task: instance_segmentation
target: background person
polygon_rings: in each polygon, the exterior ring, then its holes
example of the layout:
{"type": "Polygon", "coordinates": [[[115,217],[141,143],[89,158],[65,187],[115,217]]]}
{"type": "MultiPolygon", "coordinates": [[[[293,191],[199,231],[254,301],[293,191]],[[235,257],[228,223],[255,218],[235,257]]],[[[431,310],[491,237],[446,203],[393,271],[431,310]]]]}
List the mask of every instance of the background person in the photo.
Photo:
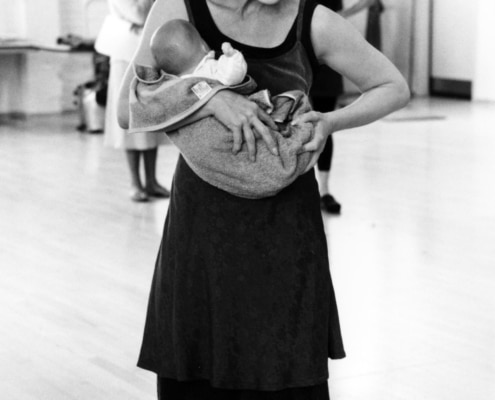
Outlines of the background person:
{"type": "Polygon", "coordinates": [[[119,149],[125,149],[127,161],[131,177],[131,200],[139,202],[148,201],[150,196],[164,198],[169,197],[169,191],[158,183],[156,175],[157,146],[162,143],[164,137],[152,132],[143,132],[130,135],[117,124],[117,96],[119,88],[127,67],[138,45],[142,29],[154,0],[109,0],[110,15],[106,18],[96,40],[95,47],[97,51],[110,57],[110,69],[104,133],[104,144],[119,149]],[[140,168],[141,158],[144,165],[145,184],[143,184],[140,174],[140,168]]]}
{"type": "MultiPolygon", "coordinates": [[[[328,112],[334,111],[337,105],[338,98],[343,92],[343,81],[341,76],[326,65],[321,65],[315,75],[315,80],[310,95],[315,111],[328,112]]],[[[317,0],[320,4],[334,11],[347,18],[369,8],[368,22],[367,27],[367,40],[379,49],[379,22],[376,17],[378,8],[382,8],[380,0],[359,0],[351,6],[344,9],[342,0],[317,0]]],[[[333,155],[334,143],[331,134],[327,140],[326,145],[318,160],[317,167],[317,175],[320,193],[320,203],[321,209],[331,214],[339,214],[341,211],[341,205],[330,192],[329,186],[330,182],[330,172],[333,155]]]]}

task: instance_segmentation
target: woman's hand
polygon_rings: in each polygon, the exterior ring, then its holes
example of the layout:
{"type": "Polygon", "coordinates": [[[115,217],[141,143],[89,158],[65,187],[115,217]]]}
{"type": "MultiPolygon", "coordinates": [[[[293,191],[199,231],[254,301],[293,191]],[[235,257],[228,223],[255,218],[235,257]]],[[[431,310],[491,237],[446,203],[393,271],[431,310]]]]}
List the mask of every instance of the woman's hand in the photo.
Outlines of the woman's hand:
{"type": "Polygon", "coordinates": [[[325,146],[328,136],[334,132],[334,128],[331,117],[332,113],[323,113],[314,111],[310,111],[293,120],[291,124],[296,125],[306,123],[313,123],[313,136],[311,140],[303,145],[301,152],[314,152],[307,167],[304,172],[306,172],[313,168],[317,161],[325,146]]]}
{"type": "Polygon", "coordinates": [[[233,154],[240,152],[243,142],[246,142],[249,156],[252,162],[256,160],[256,139],[260,139],[264,140],[269,150],[275,155],[279,156],[278,146],[269,129],[278,130],[278,128],[269,115],[260,108],[253,102],[247,99],[243,96],[228,90],[224,90],[219,92],[204,106],[209,108],[212,115],[229,129],[233,132],[233,154]]]}

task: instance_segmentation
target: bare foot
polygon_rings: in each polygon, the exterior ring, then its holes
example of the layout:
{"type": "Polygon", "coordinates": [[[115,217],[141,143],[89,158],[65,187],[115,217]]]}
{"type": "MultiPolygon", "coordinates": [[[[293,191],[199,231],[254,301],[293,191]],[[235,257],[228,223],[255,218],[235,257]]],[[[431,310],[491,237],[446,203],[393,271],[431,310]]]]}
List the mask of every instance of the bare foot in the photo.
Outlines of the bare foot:
{"type": "Polygon", "coordinates": [[[140,188],[133,188],[130,195],[131,200],[135,202],[145,202],[149,201],[149,198],[147,193],[144,189],[140,188]]]}
{"type": "Polygon", "coordinates": [[[170,196],[170,191],[164,187],[157,183],[154,183],[154,184],[146,186],[146,191],[147,195],[158,198],[169,198],[170,196]]]}

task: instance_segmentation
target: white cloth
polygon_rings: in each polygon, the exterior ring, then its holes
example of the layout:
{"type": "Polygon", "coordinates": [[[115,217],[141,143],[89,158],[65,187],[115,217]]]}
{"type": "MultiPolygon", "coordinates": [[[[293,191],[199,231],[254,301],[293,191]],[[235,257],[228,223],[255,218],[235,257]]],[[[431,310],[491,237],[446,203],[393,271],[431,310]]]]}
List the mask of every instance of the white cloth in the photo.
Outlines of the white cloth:
{"type": "Polygon", "coordinates": [[[97,52],[119,60],[130,62],[139,43],[140,37],[139,33],[136,29],[132,29],[132,24],[113,15],[108,15],[105,19],[95,42],[95,48],[97,52]]]}
{"type": "Polygon", "coordinates": [[[146,19],[148,13],[153,3],[153,0],[109,0],[109,5],[110,13],[105,19],[96,39],[95,48],[98,52],[118,60],[131,61],[135,51],[139,43],[141,31],[146,19]]]}
{"type": "Polygon", "coordinates": [[[117,97],[122,79],[128,66],[128,62],[121,60],[116,60],[112,58],[111,61],[107,103],[106,107],[104,137],[104,145],[112,148],[131,150],[146,150],[155,148],[159,145],[167,143],[167,139],[165,135],[157,132],[139,132],[130,134],[119,126],[117,120],[117,97]]]}
{"type": "Polygon", "coordinates": [[[104,144],[111,147],[129,150],[146,150],[155,148],[166,141],[166,136],[153,132],[141,132],[130,134],[119,126],[117,120],[117,105],[119,89],[127,67],[134,55],[139,43],[142,28],[154,0],[109,0],[110,15],[107,16],[97,37],[95,45],[95,49],[100,53],[110,57],[110,73],[108,87],[108,94],[106,107],[104,137],[104,144]]]}
{"type": "Polygon", "coordinates": [[[229,56],[224,54],[216,61],[214,52],[210,51],[201,61],[192,73],[184,76],[193,76],[209,78],[217,80],[226,85],[233,85],[240,84],[245,78],[247,71],[247,64],[241,52],[234,50],[232,55],[229,56]]]}

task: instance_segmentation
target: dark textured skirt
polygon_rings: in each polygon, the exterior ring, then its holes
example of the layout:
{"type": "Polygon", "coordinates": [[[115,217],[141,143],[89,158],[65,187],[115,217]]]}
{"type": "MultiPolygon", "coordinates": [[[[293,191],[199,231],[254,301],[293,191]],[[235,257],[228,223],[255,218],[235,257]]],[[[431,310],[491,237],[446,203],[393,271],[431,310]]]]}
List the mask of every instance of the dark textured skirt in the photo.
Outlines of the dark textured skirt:
{"type": "Polygon", "coordinates": [[[251,391],[276,392],[291,388],[325,387],[328,376],[328,359],[345,357],[341,337],[336,303],[329,270],[326,240],[319,205],[319,194],[313,170],[302,176],[276,196],[258,200],[249,200],[233,196],[206,183],[196,176],[181,156],[176,167],[169,208],[152,284],[142,346],[138,365],[170,380],[198,385],[197,381],[206,381],[210,388],[235,390],[247,393],[251,391]]]}
{"type": "Polygon", "coordinates": [[[180,382],[171,379],[158,377],[157,384],[158,400],[329,400],[329,394],[327,382],[320,384],[307,387],[291,388],[278,391],[235,390],[212,388],[207,381],[202,381],[180,382]]]}

